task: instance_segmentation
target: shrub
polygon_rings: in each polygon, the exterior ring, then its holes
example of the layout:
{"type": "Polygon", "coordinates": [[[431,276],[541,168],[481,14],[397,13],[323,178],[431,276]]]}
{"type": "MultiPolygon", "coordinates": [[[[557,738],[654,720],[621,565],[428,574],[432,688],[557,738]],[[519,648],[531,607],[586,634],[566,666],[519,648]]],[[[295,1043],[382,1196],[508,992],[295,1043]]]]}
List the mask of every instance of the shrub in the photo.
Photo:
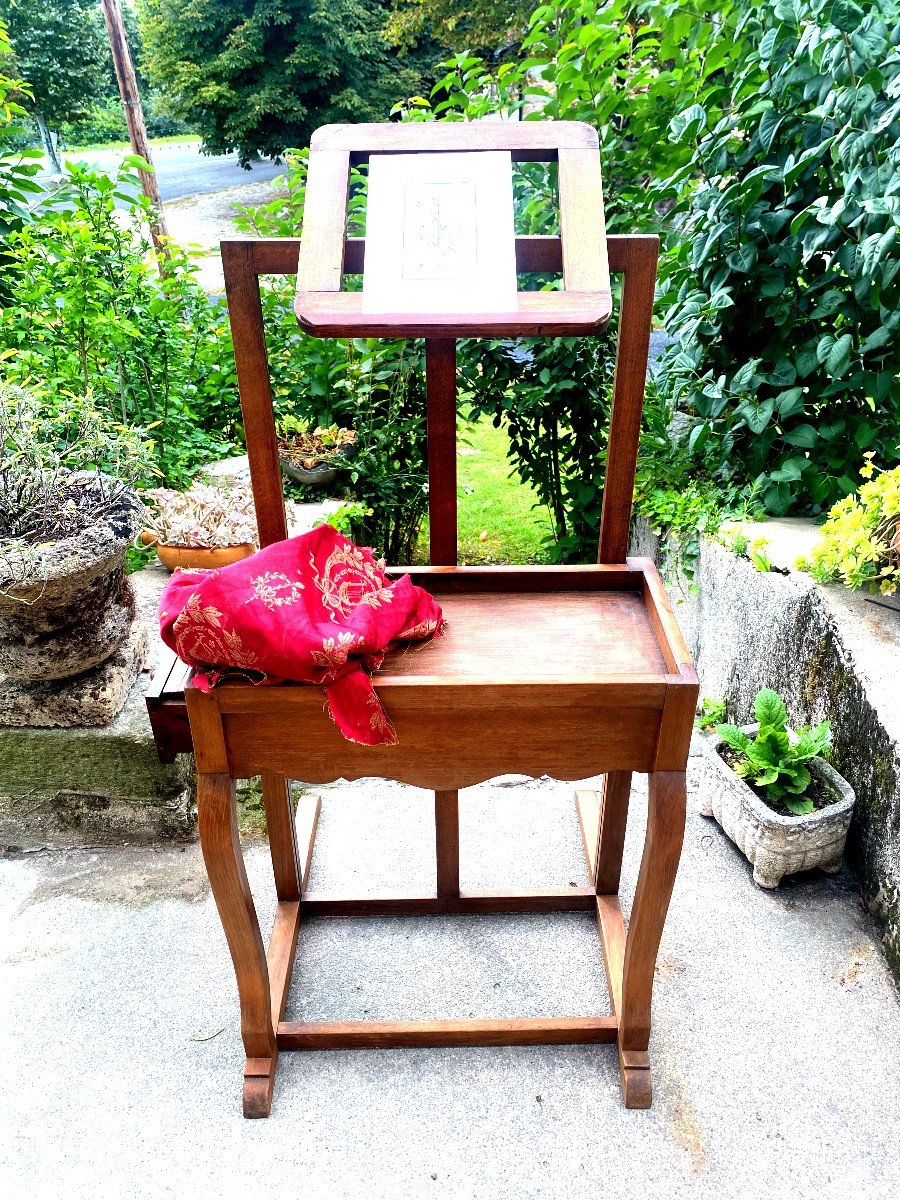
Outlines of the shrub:
{"type": "Polygon", "coordinates": [[[153,269],[147,225],[150,205],[139,193],[134,169],[140,161],[129,157],[114,179],[77,164],[68,167],[63,186],[33,219],[11,235],[9,276],[16,301],[0,312],[0,346],[6,353],[6,373],[16,381],[37,381],[50,405],[61,404],[65,395],[91,391],[94,403],[120,426],[146,430],[154,443],[156,458],[165,481],[183,487],[197,466],[229,451],[237,412],[235,373],[225,307],[204,294],[186,252],[172,244],[163,279],[153,269]],[[115,209],[116,199],[125,204],[125,220],[115,209]]]}
{"type": "Polygon", "coordinates": [[[696,159],[664,186],[666,196],[686,185],[683,214],[663,265],[662,280],[667,326],[677,339],[664,360],[661,382],[668,396],[691,414],[690,447],[698,462],[722,476],[758,482],[763,502],[771,513],[823,511],[852,489],[865,450],[895,459],[900,441],[900,290],[900,200],[895,191],[900,158],[900,10],[895,0],[873,0],[863,8],[849,0],[780,0],[775,4],[751,4],[739,35],[745,52],[729,115],[719,118],[698,103],[672,124],[672,137],[696,159]]]}
{"type": "Polygon", "coordinates": [[[42,166],[40,150],[23,147],[24,129],[22,123],[27,117],[27,112],[19,101],[29,96],[28,84],[6,73],[13,54],[6,26],[0,21],[0,268],[5,273],[0,283],[0,304],[6,303],[10,295],[8,282],[5,277],[10,236],[29,218],[29,202],[42,191],[35,179],[42,166]]]}
{"type": "Polygon", "coordinates": [[[89,396],[61,396],[57,406],[49,405],[42,394],[0,382],[0,538],[7,556],[11,546],[33,546],[73,535],[108,513],[135,479],[153,474],[149,445],[139,433],[110,423],[106,415],[97,409],[89,396]]]}
{"type": "Polygon", "coordinates": [[[877,473],[870,461],[861,471],[870,478],[860,487],[857,495],[846,497],[833,506],[821,530],[821,537],[812,550],[808,560],[798,560],[798,568],[807,570],[820,582],[839,581],[851,588],[864,588],[892,595],[900,582],[900,467],[877,473]]]}

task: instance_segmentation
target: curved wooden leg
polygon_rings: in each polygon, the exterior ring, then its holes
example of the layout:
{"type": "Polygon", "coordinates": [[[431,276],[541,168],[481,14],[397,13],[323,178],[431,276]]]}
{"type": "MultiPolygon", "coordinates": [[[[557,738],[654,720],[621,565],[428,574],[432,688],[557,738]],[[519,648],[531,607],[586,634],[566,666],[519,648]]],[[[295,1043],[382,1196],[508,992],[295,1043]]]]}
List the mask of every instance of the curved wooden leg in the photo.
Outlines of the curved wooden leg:
{"type": "Polygon", "coordinates": [[[618,1042],[623,1095],[626,1108],[649,1108],[652,1098],[648,1050],[651,1022],[652,992],[657,953],[679,862],[684,833],[686,809],[686,774],[682,772],[655,772],[650,774],[647,831],[625,948],[618,1042]]]}
{"type": "Polygon", "coordinates": [[[272,773],[263,773],[261,777],[261,788],[277,895],[279,900],[299,900],[302,888],[301,873],[296,835],[294,811],[289,782],[285,777],[272,773]]]}
{"type": "Polygon", "coordinates": [[[198,780],[198,807],[200,842],[212,890],[234,964],[240,1000],[242,1038],[247,1056],[243,1096],[245,1117],[260,1117],[269,1115],[278,1051],[272,1022],[269,982],[265,951],[247,878],[238,835],[234,783],[227,775],[200,773],[198,780]]]}

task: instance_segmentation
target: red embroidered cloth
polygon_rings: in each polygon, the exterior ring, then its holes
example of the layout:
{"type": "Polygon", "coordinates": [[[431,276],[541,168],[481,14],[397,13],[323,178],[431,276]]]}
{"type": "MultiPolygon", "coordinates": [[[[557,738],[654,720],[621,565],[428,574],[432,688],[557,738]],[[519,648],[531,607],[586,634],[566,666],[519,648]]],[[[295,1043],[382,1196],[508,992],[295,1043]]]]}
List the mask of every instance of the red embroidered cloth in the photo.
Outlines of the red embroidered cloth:
{"type": "Polygon", "coordinates": [[[331,715],[346,738],[367,745],[396,742],[394,731],[371,684],[369,673],[379,668],[386,653],[399,642],[430,638],[442,629],[442,611],[431,595],[404,577],[391,581],[369,549],[359,548],[327,524],[304,535],[268,546],[249,558],[216,570],[176,570],[160,599],[160,635],[181,659],[201,672],[194,677],[195,686],[206,691],[225,674],[241,673],[265,684],[288,680],[324,685],[331,715]]]}

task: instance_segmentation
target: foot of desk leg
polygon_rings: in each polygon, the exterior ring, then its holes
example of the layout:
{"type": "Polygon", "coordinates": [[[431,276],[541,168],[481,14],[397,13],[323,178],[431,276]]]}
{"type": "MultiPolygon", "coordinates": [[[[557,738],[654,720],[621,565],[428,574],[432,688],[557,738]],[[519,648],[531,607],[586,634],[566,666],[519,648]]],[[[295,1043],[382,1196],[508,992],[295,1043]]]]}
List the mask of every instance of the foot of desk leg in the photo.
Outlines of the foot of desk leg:
{"type": "Polygon", "coordinates": [[[250,1119],[269,1117],[271,1112],[277,1056],[277,1051],[271,1058],[247,1058],[244,1072],[243,1093],[243,1117],[250,1119]]]}
{"type": "Polygon", "coordinates": [[[652,1101],[652,1092],[649,1056],[646,1051],[627,1051],[619,1047],[619,1060],[622,1092],[625,1107],[631,1109],[650,1109],[652,1101]]]}

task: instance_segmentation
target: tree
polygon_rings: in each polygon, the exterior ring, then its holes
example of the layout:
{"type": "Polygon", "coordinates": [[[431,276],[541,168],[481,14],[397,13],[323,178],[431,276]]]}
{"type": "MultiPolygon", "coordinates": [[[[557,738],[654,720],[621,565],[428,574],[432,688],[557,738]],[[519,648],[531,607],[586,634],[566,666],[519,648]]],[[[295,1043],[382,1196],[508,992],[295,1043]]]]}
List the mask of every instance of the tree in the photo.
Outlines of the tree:
{"type": "Polygon", "coordinates": [[[236,150],[245,166],[255,153],[277,156],[287,147],[306,145],[314,129],[325,122],[385,120],[392,104],[419,89],[419,73],[390,49],[382,32],[389,11],[386,0],[162,0],[141,0],[139,9],[145,53],[144,65],[152,84],[163,92],[172,114],[186,120],[201,133],[207,151],[223,153],[236,150]]]}
{"type": "Polygon", "coordinates": [[[399,48],[411,49],[419,45],[424,38],[432,38],[444,50],[475,50],[489,57],[496,57],[518,47],[527,31],[531,14],[536,6],[536,0],[469,0],[468,4],[455,0],[394,0],[394,10],[389,16],[385,30],[388,41],[399,48]]]}
{"type": "Polygon", "coordinates": [[[31,92],[27,105],[38,126],[45,151],[55,170],[62,171],[61,163],[51,131],[57,131],[62,123],[84,117],[104,90],[109,53],[99,8],[88,0],[0,0],[0,20],[7,24],[17,72],[29,83],[31,92]]]}

